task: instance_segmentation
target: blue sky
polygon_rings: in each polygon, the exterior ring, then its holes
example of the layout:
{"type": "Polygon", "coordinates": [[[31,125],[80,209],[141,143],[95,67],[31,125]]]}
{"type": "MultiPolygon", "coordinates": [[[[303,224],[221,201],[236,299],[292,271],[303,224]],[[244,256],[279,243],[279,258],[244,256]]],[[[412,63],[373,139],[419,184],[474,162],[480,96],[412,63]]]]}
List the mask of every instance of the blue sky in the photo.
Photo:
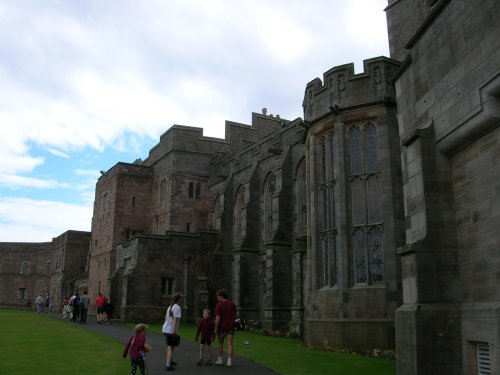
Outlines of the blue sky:
{"type": "Polygon", "coordinates": [[[306,84],[334,66],[354,62],[357,74],[362,72],[362,60],[389,54],[384,9],[387,0],[313,0],[309,1],[175,0],[88,0],[84,1],[0,0],[0,168],[0,242],[46,242],[68,230],[90,230],[95,184],[101,170],[107,170],[119,161],[132,162],[139,157],[144,160],[163,132],[175,124],[203,127],[205,135],[224,138],[224,120],[250,123],[252,112],[259,112],[266,106],[268,113],[291,119],[302,117],[301,105],[306,84]]]}

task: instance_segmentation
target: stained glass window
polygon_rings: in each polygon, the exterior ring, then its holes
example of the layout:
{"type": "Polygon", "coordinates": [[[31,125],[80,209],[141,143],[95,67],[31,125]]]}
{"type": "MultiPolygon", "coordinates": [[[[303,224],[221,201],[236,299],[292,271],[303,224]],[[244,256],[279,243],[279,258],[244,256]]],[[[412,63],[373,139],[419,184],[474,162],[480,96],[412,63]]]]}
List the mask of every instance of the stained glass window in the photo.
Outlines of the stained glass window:
{"type": "Polygon", "coordinates": [[[323,246],[322,247],[322,251],[323,279],[323,285],[328,285],[330,280],[330,266],[329,239],[327,235],[324,235],[322,241],[323,246]]]}
{"type": "Polygon", "coordinates": [[[326,178],[327,172],[327,158],[326,147],[326,143],[324,138],[321,138],[321,182],[324,183],[327,181],[327,176],[326,178]]]}
{"type": "Polygon", "coordinates": [[[363,163],[363,153],[361,139],[361,131],[359,127],[352,127],[350,134],[350,149],[351,171],[352,175],[362,174],[364,172],[363,163]]]}
{"type": "Polygon", "coordinates": [[[352,219],[352,224],[357,225],[361,225],[366,223],[366,201],[364,195],[364,180],[359,177],[355,177],[351,182],[351,201],[352,213],[351,211],[352,219]]]}
{"type": "Polygon", "coordinates": [[[368,124],[365,129],[366,154],[366,166],[367,164],[366,172],[377,172],[379,169],[378,165],[377,148],[376,127],[372,124],[368,124]]]}
{"type": "Polygon", "coordinates": [[[271,235],[273,228],[273,215],[272,200],[275,189],[275,175],[271,173],[266,179],[264,187],[264,223],[265,235],[267,239],[271,235]]]}
{"type": "Polygon", "coordinates": [[[237,242],[241,240],[243,235],[243,224],[245,204],[245,189],[242,185],[238,190],[236,197],[235,214],[235,239],[237,242]]]}
{"type": "Polygon", "coordinates": [[[379,188],[379,179],[378,175],[371,175],[366,180],[368,204],[368,223],[381,223],[380,193],[379,188]]]}
{"type": "Polygon", "coordinates": [[[302,161],[298,169],[297,178],[297,187],[298,195],[297,199],[298,215],[298,222],[299,236],[306,234],[307,222],[306,188],[306,174],[305,161],[302,161]]]}
{"type": "Polygon", "coordinates": [[[381,200],[380,199],[380,174],[377,150],[377,127],[372,123],[349,126],[347,134],[349,146],[349,152],[350,168],[349,173],[350,187],[351,247],[350,254],[352,282],[356,284],[368,284],[383,281],[384,265],[381,200]]]}
{"type": "Polygon", "coordinates": [[[334,180],[337,178],[337,159],[336,155],[337,149],[335,145],[335,138],[332,134],[330,137],[330,146],[332,161],[331,159],[332,176],[334,180]]]}
{"type": "Polygon", "coordinates": [[[337,235],[335,215],[335,207],[336,193],[335,189],[337,174],[337,161],[336,154],[335,135],[332,131],[319,138],[318,151],[319,160],[318,187],[318,218],[320,223],[319,230],[318,277],[319,287],[332,286],[337,283],[337,276],[339,260],[339,256],[336,245],[337,241],[337,235]]]}
{"type": "Polygon", "coordinates": [[[372,281],[383,281],[383,271],[384,259],[382,245],[382,232],[380,227],[375,227],[370,229],[368,236],[368,242],[370,258],[370,273],[372,281]]]}
{"type": "Polygon", "coordinates": [[[354,273],[355,283],[367,283],[367,256],[366,235],[363,229],[356,229],[353,234],[352,239],[354,251],[354,273]]]}

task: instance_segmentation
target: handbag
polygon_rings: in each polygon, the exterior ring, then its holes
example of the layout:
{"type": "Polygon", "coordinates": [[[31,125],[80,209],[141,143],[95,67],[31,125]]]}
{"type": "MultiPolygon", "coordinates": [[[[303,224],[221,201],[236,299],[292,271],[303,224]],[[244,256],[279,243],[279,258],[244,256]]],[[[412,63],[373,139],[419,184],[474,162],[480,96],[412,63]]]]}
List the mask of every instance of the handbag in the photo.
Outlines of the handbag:
{"type": "Polygon", "coordinates": [[[176,334],[169,334],[167,338],[167,345],[175,347],[175,346],[179,346],[180,342],[180,336],[176,334]]]}

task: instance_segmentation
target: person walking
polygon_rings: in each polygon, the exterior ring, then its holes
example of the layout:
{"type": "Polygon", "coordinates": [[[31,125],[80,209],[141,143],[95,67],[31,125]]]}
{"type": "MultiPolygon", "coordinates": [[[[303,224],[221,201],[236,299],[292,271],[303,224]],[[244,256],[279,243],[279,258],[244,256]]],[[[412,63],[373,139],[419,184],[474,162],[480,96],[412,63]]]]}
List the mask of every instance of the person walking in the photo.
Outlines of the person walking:
{"type": "Polygon", "coordinates": [[[40,293],[36,298],[35,301],[35,303],[38,315],[41,312],[44,301],[44,300],[40,293]]]}
{"type": "Polygon", "coordinates": [[[146,338],[145,334],[148,328],[147,324],[140,323],[135,326],[134,331],[134,335],[130,337],[125,347],[122,357],[125,358],[129,355],[131,359],[131,370],[130,375],[135,375],[138,367],[139,367],[141,374],[145,375],[145,353],[151,350],[151,346],[146,343],[146,338]]]}
{"type": "Polygon", "coordinates": [[[107,323],[111,325],[112,323],[112,317],[115,311],[115,308],[113,303],[108,299],[109,300],[106,300],[104,307],[105,314],[107,321],[107,323]]]}
{"type": "Polygon", "coordinates": [[[207,360],[205,363],[206,367],[212,365],[211,357],[212,357],[211,343],[214,341],[215,335],[215,326],[213,321],[211,318],[211,313],[210,309],[206,308],[203,311],[203,318],[200,322],[195,336],[196,343],[200,337],[199,360],[196,364],[198,366],[203,366],[203,355],[206,350],[207,356],[207,360]]]}
{"type": "Polygon", "coordinates": [[[165,319],[162,329],[162,331],[166,339],[167,347],[166,352],[167,358],[166,363],[165,370],[170,371],[174,370],[177,363],[173,361],[173,356],[175,348],[179,343],[174,341],[178,338],[177,334],[180,322],[181,316],[181,308],[180,304],[183,296],[179,293],[175,293],[173,297],[171,304],[168,308],[166,312],[165,319]]]}
{"type": "Polygon", "coordinates": [[[80,299],[80,323],[83,324],[87,324],[87,318],[88,310],[90,303],[90,298],[87,294],[87,291],[84,291],[83,294],[80,299]]]}
{"type": "Polygon", "coordinates": [[[78,293],[75,293],[73,297],[70,300],[70,304],[72,308],[72,310],[71,321],[75,322],[78,320],[80,311],[80,298],[78,293]]]}
{"type": "Polygon", "coordinates": [[[66,319],[68,315],[69,311],[69,299],[66,295],[63,301],[63,309],[62,313],[63,319],[66,319]]]}
{"type": "Polygon", "coordinates": [[[96,311],[97,323],[99,324],[103,323],[104,319],[105,309],[106,298],[101,294],[103,293],[98,293],[98,295],[96,299],[96,311]]]}
{"type": "Polygon", "coordinates": [[[45,300],[45,302],[46,312],[49,313],[52,305],[52,302],[50,294],[47,293],[45,300]]]}
{"type": "Polygon", "coordinates": [[[226,365],[232,368],[233,346],[233,338],[235,330],[234,327],[234,322],[237,316],[237,312],[235,304],[228,299],[228,295],[226,290],[222,289],[217,291],[216,295],[218,302],[215,309],[215,332],[218,336],[218,357],[215,365],[223,365],[223,353],[224,341],[227,340],[227,354],[228,356],[226,365]]]}

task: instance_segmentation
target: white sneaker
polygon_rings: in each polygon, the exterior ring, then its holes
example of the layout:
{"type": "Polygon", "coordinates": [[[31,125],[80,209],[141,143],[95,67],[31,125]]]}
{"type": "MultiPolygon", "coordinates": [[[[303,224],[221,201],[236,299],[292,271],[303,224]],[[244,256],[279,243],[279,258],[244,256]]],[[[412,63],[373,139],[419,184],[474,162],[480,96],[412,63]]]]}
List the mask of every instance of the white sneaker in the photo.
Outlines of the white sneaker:
{"type": "Polygon", "coordinates": [[[228,358],[227,361],[227,367],[232,367],[232,358],[228,358]]]}
{"type": "Polygon", "coordinates": [[[223,363],[222,357],[218,357],[218,358],[215,363],[217,365],[222,365],[223,363]]]}

